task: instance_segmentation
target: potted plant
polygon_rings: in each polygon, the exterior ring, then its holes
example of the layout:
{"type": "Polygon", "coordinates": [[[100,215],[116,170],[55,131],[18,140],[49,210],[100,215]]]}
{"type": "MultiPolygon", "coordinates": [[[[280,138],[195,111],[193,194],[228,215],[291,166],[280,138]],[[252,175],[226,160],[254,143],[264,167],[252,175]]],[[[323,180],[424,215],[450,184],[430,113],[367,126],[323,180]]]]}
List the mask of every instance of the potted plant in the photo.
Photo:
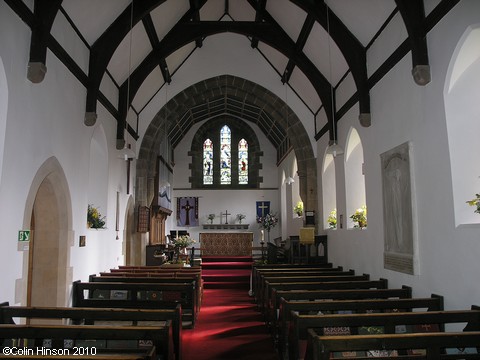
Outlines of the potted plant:
{"type": "Polygon", "coordinates": [[[302,201],[300,201],[295,205],[293,210],[295,214],[299,217],[303,216],[304,206],[302,201]]]}
{"type": "Polygon", "coordinates": [[[354,214],[350,216],[354,223],[354,227],[356,228],[360,228],[362,229],[367,227],[367,209],[366,205],[361,206],[363,207],[357,209],[354,214]]]}

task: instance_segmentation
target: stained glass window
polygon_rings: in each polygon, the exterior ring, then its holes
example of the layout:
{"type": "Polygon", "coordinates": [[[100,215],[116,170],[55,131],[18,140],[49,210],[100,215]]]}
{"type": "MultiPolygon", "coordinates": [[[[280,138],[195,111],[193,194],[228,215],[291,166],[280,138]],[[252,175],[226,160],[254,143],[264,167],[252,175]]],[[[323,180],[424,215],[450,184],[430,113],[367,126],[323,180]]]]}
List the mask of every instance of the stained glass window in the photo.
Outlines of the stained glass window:
{"type": "Polygon", "coordinates": [[[238,148],[238,152],[239,178],[238,180],[239,184],[248,184],[248,142],[244,139],[243,138],[239,141],[238,148]]]}
{"type": "Polygon", "coordinates": [[[231,178],[232,174],[231,169],[231,132],[230,128],[225,124],[220,131],[220,146],[221,150],[220,159],[220,184],[231,184],[231,178]]]}
{"type": "Polygon", "coordinates": [[[204,141],[203,146],[203,184],[208,185],[213,184],[213,145],[212,140],[208,139],[204,141]]]}

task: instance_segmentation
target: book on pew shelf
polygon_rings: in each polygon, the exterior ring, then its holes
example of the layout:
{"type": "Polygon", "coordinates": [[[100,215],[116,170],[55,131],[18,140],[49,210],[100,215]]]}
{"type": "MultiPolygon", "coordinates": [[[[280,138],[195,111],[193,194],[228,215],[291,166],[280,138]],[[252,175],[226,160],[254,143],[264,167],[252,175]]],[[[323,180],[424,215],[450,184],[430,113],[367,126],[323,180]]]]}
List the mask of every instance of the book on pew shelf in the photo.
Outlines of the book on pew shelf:
{"type": "Polygon", "coordinates": [[[128,291],[126,290],[111,290],[110,295],[110,299],[115,300],[128,300],[128,291]]]}
{"type": "Polygon", "coordinates": [[[361,335],[369,335],[384,334],[384,327],[382,326],[360,326],[362,327],[358,327],[358,334],[361,335]]]}
{"type": "Polygon", "coordinates": [[[53,345],[52,340],[53,339],[43,339],[42,342],[42,347],[47,348],[52,348],[53,345]]]}
{"type": "Polygon", "coordinates": [[[413,332],[412,329],[411,325],[396,325],[395,328],[395,333],[398,334],[402,334],[411,333],[413,332]]]}
{"type": "MultiPolygon", "coordinates": [[[[412,326],[412,331],[415,333],[438,332],[440,331],[438,324],[416,324],[412,326]]],[[[407,351],[407,354],[412,355],[426,355],[426,349],[411,349],[407,351]]]]}
{"type": "Polygon", "coordinates": [[[149,348],[153,346],[153,341],[151,340],[138,340],[138,348],[149,348]]]}
{"type": "Polygon", "coordinates": [[[366,350],[367,357],[396,357],[398,356],[398,352],[395,350],[368,350],[367,352],[366,350]]]}
{"type": "Polygon", "coordinates": [[[99,289],[95,289],[93,292],[93,299],[110,299],[110,290],[99,289]]]}
{"type": "Polygon", "coordinates": [[[447,348],[445,349],[447,354],[477,354],[478,352],[476,348],[472,347],[469,347],[465,348],[447,348]]]}
{"type": "Polygon", "coordinates": [[[106,344],[106,348],[113,349],[136,349],[138,345],[138,341],[136,340],[107,340],[106,344]]]}
{"type": "Polygon", "coordinates": [[[328,336],[348,335],[351,335],[350,327],[324,327],[323,330],[323,335],[328,336]]]}
{"type": "Polygon", "coordinates": [[[340,358],[340,359],[344,358],[348,358],[365,357],[366,355],[364,351],[345,351],[341,352],[333,352],[332,356],[330,357],[335,358],[340,358]]]}
{"type": "Polygon", "coordinates": [[[84,339],[80,339],[75,341],[75,346],[78,348],[82,347],[83,348],[90,348],[94,347],[98,349],[103,349],[107,347],[107,340],[93,339],[88,339],[82,340],[84,339]]]}
{"type": "Polygon", "coordinates": [[[69,349],[73,348],[75,344],[75,341],[72,339],[64,339],[64,348],[69,349]]]}
{"type": "Polygon", "coordinates": [[[162,291],[146,291],[146,300],[156,300],[158,301],[163,300],[163,296],[162,291]]]}

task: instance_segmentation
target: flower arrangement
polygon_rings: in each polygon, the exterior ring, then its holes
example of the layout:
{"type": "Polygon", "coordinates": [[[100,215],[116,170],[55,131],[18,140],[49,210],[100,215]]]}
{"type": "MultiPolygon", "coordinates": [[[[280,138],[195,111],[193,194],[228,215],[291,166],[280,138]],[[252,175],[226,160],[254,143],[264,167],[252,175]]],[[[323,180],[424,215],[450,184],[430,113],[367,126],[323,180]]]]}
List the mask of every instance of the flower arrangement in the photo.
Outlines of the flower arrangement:
{"type": "Polygon", "coordinates": [[[102,216],[98,209],[92,205],[90,204],[88,205],[87,214],[87,226],[88,228],[99,229],[104,229],[106,221],[105,220],[105,216],[102,216]]]}
{"type": "Polygon", "coordinates": [[[242,220],[246,218],[246,215],[242,214],[238,214],[236,215],[238,219],[240,224],[242,223],[242,220]]]}
{"type": "Polygon", "coordinates": [[[475,206],[477,208],[473,211],[476,213],[479,213],[480,215],[480,194],[475,194],[476,197],[473,199],[466,202],[467,204],[471,206],[475,206]]]}
{"type": "Polygon", "coordinates": [[[336,229],[337,227],[337,213],[336,209],[333,209],[330,213],[327,219],[328,224],[330,229],[336,229]]]}
{"type": "Polygon", "coordinates": [[[183,235],[176,238],[172,241],[173,246],[177,249],[183,249],[189,247],[195,243],[196,241],[188,235],[183,235]]]}
{"type": "Polygon", "coordinates": [[[214,223],[213,222],[214,217],[215,219],[215,214],[209,214],[207,217],[209,221],[210,219],[210,224],[214,223]]]}
{"type": "Polygon", "coordinates": [[[304,208],[303,203],[304,202],[300,201],[294,206],[293,210],[296,215],[300,217],[303,215],[304,208]]]}
{"type": "Polygon", "coordinates": [[[262,217],[257,217],[257,221],[260,225],[260,227],[268,232],[274,227],[275,227],[278,222],[278,216],[275,214],[270,213],[262,217]]]}
{"type": "Polygon", "coordinates": [[[357,209],[354,214],[350,216],[354,223],[357,223],[353,226],[356,228],[366,228],[367,226],[367,209],[366,205],[361,206],[363,207],[357,209]]]}

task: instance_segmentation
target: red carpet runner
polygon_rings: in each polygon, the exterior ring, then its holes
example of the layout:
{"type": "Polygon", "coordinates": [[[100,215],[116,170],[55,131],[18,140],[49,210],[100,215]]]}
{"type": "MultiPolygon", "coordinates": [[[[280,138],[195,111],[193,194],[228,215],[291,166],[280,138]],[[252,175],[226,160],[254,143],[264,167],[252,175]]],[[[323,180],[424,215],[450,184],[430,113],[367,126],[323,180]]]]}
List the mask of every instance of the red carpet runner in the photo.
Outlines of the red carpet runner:
{"type": "Polygon", "coordinates": [[[238,359],[253,360],[257,359],[268,360],[279,360],[273,346],[273,342],[252,299],[248,294],[250,279],[251,259],[247,258],[235,259],[220,258],[204,259],[202,266],[205,287],[202,307],[194,330],[187,329],[183,330],[183,360],[229,360],[238,359]]]}

